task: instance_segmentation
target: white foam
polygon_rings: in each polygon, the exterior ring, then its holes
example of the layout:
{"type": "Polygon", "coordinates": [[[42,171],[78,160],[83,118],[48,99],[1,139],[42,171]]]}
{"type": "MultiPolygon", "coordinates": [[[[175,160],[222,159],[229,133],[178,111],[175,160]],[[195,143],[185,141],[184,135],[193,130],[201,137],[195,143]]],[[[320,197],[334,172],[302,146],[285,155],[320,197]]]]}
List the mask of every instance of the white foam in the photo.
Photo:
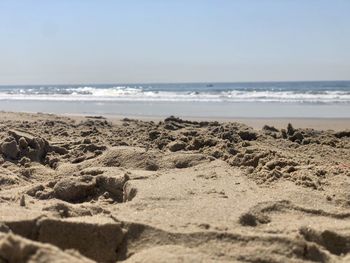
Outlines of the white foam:
{"type": "Polygon", "coordinates": [[[315,93],[311,93],[287,91],[248,91],[236,90],[217,92],[218,91],[206,92],[184,91],[153,91],[145,89],[142,87],[136,87],[118,86],[111,88],[97,88],[90,86],[85,87],[41,89],[22,89],[12,92],[8,92],[0,91],[0,100],[26,100],[49,101],[144,101],[177,102],[175,101],[194,102],[198,101],[201,102],[272,102],[295,103],[350,103],[350,92],[342,91],[327,91],[315,93]]]}

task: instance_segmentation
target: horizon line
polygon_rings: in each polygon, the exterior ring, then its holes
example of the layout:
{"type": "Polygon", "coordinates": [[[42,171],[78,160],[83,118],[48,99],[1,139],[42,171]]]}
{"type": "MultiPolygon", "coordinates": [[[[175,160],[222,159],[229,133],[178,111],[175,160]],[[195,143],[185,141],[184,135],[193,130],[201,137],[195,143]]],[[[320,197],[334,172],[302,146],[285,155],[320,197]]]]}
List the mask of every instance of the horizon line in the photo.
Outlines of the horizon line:
{"type": "Polygon", "coordinates": [[[263,80],[265,81],[216,81],[212,82],[208,81],[202,81],[194,82],[196,81],[186,82],[131,82],[117,82],[101,83],[103,82],[97,83],[98,82],[90,83],[86,83],[82,82],[73,84],[74,83],[54,84],[56,83],[38,84],[0,84],[0,87],[7,86],[7,87],[12,86],[67,86],[72,85],[70,86],[85,85],[146,85],[151,85],[174,84],[237,84],[260,83],[293,83],[310,82],[308,83],[317,82],[350,82],[350,78],[349,80],[288,80],[278,81],[274,80],[270,81],[263,80]]]}

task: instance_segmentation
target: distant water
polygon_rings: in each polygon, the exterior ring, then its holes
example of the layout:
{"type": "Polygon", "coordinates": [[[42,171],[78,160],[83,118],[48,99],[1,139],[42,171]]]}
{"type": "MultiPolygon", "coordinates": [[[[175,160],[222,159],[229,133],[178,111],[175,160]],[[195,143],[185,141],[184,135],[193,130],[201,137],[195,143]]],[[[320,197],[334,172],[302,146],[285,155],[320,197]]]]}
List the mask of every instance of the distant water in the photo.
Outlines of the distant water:
{"type": "Polygon", "coordinates": [[[165,116],[172,114],[186,116],[225,117],[350,117],[350,81],[323,81],[321,82],[267,82],[245,83],[199,83],[177,84],[142,84],[88,85],[5,86],[0,86],[0,110],[35,111],[58,113],[67,113],[119,115],[148,115],[165,116]]]}
{"type": "Polygon", "coordinates": [[[295,103],[350,103],[350,81],[333,81],[331,82],[274,82],[252,83],[209,83],[205,84],[201,83],[185,84],[150,84],[116,85],[61,85],[39,86],[0,86],[0,100],[35,100],[76,101],[144,101],[199,102],[272,102],[295,103]]]}

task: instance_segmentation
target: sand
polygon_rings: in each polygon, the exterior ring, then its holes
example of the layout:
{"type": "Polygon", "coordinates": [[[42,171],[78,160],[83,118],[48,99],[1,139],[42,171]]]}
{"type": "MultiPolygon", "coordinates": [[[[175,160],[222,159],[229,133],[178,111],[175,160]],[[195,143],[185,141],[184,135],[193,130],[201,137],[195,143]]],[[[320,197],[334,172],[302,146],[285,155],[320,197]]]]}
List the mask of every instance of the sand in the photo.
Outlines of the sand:
{"type": "MultiPolygon", "coordinates": [[[[298,122],[283,126],[265,126],[261,129],[254,129],[243,123],[224,121],[191,121],[170,117],[164,120],[108,119],[101,117],[72,117],[43,114],[13,113],[1,112],[0,117],[0,262],[221,262],[350,262],[350,131],[346,121],[333,130],[319,130],[298,126],[298,122]]],[[[313,125],[323,126],[316,120],[312,120],[313,125]]]]}

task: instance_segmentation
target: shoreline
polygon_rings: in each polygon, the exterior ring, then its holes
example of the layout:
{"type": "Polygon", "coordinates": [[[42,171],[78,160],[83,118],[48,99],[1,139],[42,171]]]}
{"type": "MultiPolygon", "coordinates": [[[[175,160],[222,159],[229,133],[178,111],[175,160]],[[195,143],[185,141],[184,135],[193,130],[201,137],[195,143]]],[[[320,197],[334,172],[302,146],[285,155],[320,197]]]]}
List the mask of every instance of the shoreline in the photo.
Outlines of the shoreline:
{"type": "MultiPolygon", "coordinates": [[[[311,118],[307,117],[303,118],[296,117],[292,118],[288,117],[283,118],[279,117],[273,118],[275,117],[238,117],[240,118],[215,117],[217,118],[209,117],[176,116],[184,119],[192,121],[216,121],[224,123],[231,122],[237,122],[245,124],[259,131],[265,125],[273,126],[279,129],[286,128],[289,122],[298,128],[307,128],[319,130],[332,130],[337,131],[350,129],[350,118],[311,118]]],[[[157,116],[124,115],[96,114],[97,115],[86,114],[74,114],[76,113],[61,114],[37,112],[22,112],[4,111],[0,111],[0,118],[6,118],[6,115],[15,115],[28,114],[33,116],[38,115],[56,116],[67,117],[78,120],[85,119],[89,117],[102,117],[114,123],[120,123],[122,119],[127,118],[145,121],[152,121],[157,122],[162,121],[167,117],[157,116]]]]}
{"type": "Polygon", "coordinates": [[[165,118],[171,115],[187,118],[218,119],[223,120],[227,119],[266,118],[350,118],[350,104],[298,104],[276,103],[209,103],[199,102],[195,103],[183,102],[129,102],[92,102],[38,101],[1,101],[0,106],[0,110],[18,112],[16,111],[31,112],[43,112],[57,114],[100,115],[111,116],[133,116],[137,118],[165,118]]]}

